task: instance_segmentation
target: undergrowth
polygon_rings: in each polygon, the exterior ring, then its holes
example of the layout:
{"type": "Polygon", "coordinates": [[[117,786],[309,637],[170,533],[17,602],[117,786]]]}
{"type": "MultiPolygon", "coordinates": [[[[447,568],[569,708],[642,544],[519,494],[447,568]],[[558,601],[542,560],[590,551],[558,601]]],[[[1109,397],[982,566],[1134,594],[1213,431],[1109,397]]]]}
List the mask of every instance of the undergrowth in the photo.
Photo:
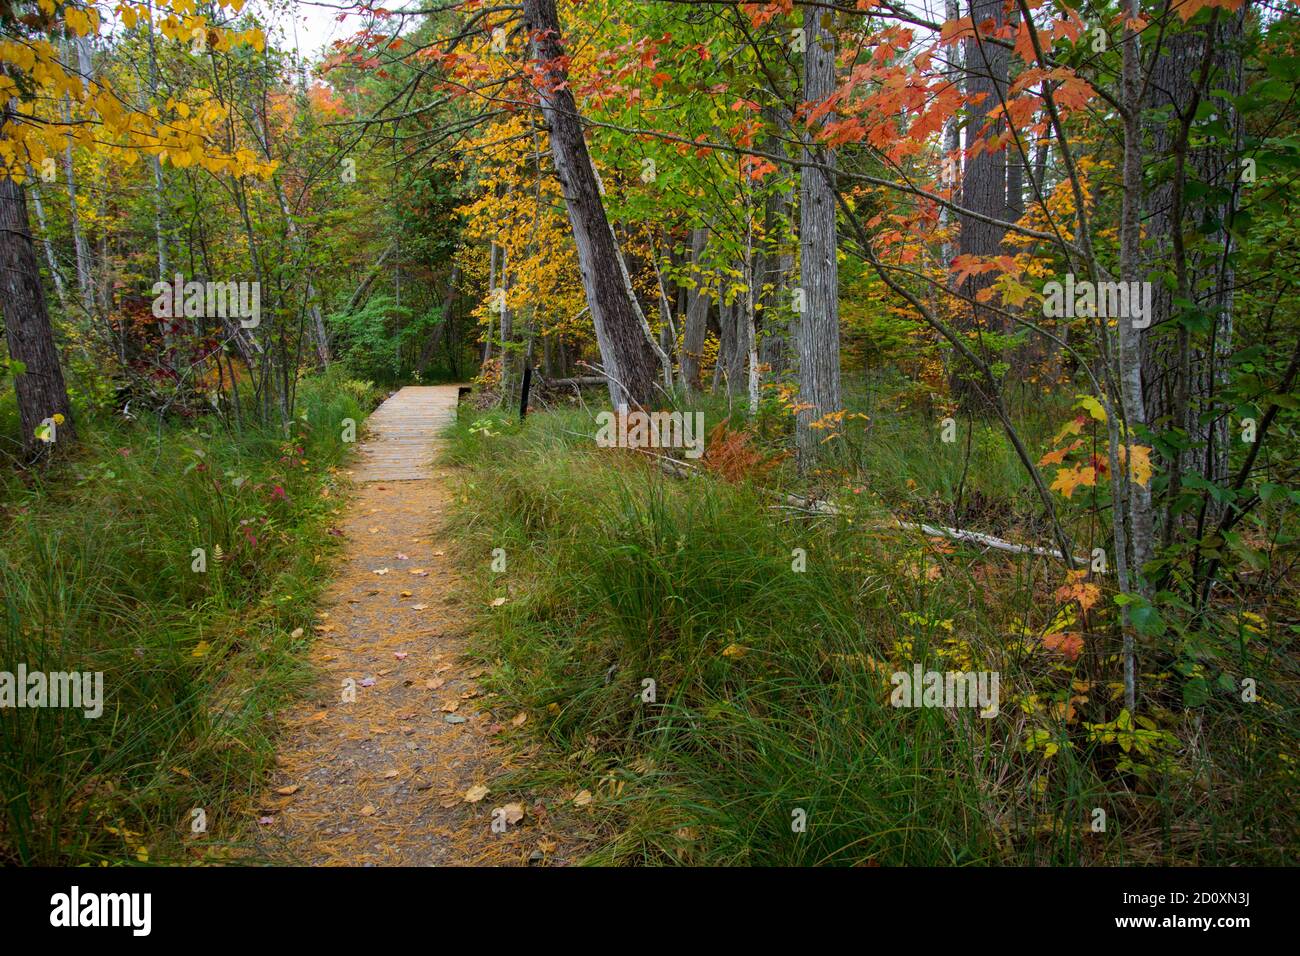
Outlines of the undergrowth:
{"type": "MultiPolygon", "coordinates": [[[[1135,719],[1121,710],[1115,635],[1100,604],[1082,656],[1056,633],[1072,599],[1060,589],[1060,568],[1043,559],[983,554],[895,529],[878,495],[843,493],[841,516],[813,515],[783,506],[774,489],[712,477],[668,478],[644,455],[594,447],[592,412],[582,409],[533,414],[523,426],[491,414],[466,418],[455,431],[446,457],[466,467],[457,523],[463,567],[476,570],[481,617],[475,652],[494,669],[494,689],[532,714],[523,731],[541,734],[545,755],[512,783],[549,786],[573,797],[602,835],[589,862],[812,865],[1280,863],[1295,852],[1294,669],[1270,654],[1253,665],[1273,668],[1267,705],[1252,708],[1221,694],[1194,708],[1174,706],[1161,688],[1169,673],[1144,674],[1151,691],[1135,719]],[[935,671],[997,671],[1001,681],[998,715],[982,718],[975,709],[891,706],[891,675],[917,664],[935,671]],[[489,570],[495,548],[506,550],[506,571],[489,570]]],[[[864,469],[891,467],[895,487],[940,476],[924,441],[908,456],[901,440],[882,442],[864,469]]],[[[1012,510],[1023,481],[991,500],[1012,510]]],[[[1004,446],[985,453],[990,460],[1010,458],[1004,446]]]]}
{"type": "Polygon", "coordinates": [[[245,854],[240,842],[273,754],[273,714],[303,686],[313,598],[324,582],[335,537],[329,531],[339,503],[334,469],[349,447],[341,441],[343,418],[361,422],[378,395],[338,371],[302,384],[290,436],[277,429],[225,430],[214,416],[185,423],[127,422],[104,415],[78,421],[80,444],[70,459],[48,470],[5,473],[0,574],[4,618],[0,625],[0,670],[103,672],[103,713],[96,719],[66,708],[0,710],[0,861],[42,865],[233,859],[245,854]]]}

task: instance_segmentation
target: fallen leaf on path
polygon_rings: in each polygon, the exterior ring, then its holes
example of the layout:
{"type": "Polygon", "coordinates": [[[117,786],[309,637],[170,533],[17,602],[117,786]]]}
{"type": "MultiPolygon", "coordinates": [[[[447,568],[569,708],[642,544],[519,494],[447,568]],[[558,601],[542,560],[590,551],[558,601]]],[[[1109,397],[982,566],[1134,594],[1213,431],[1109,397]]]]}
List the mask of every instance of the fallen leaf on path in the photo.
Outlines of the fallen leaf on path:
{"type": "Polygon", "coordinates": [[[428,605],[424,603],[420,603],[418,604],[412,605],[412,609],[418,611],[422,611],[427,609],[428,605]]]}
{"type": "Polygon", "coordinates": [[[464,802],[469,802],[473,803],[478,802],[485,798],[490,791],[488,787],[480,784],[471,787],[466,791],[463,797],[464,802]]]}
{"type": "Polygon", "coordinates": [[[504,812],[504,815],[507,825],[513,825],[518,823],[524,818],[525,812],[521,803],[510,803],[501,808],[504,812]]]}
{"type": "Polygon", "coordinates": [[[388,568],[382,568],[380,569],[376,569],[372,572],[377,575],[385,575],[390,572],[388,568]]]}
{"type": "Polygon", "coordinates": [[[300,789],[300,785],[288,785],[277,789],[275,791],[278,795],[287,796],[294,794],[300,789]]]}
{"type": "Polygon", "coordinates": [[[573,797],[573,803],[577,806],[585,806],[590,804],[593,798],[590,791],[583,789],[573,797]]]}
{"type": "Polygon", "coordinates": [[[460,702],[458,701],[450,701],[443,704],[440,709],[444,712],[449,713],[454,713],[459,708],[460,702]]]}
{"type": "Polygon", "coordinates": [[[368,805],[361,808],[360,813],[364,816],[369,816],[374,815],[377,811],[373,805],[368,805]]]}
{"type": "Polygon", "coordinates": [[[526,711],[520,711],[510,722],[513,727],[520,727],[527,721],[528,715],[526,711]]]}

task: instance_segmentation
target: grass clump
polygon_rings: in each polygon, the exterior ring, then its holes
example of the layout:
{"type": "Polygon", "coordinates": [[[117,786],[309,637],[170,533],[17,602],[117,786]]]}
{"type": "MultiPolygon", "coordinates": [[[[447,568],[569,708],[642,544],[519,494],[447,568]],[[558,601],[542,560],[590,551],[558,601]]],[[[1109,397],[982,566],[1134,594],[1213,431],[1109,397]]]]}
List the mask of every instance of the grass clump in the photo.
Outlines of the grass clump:
{"type": "Polygon", "coordinates": [[[0,547],[0,670],[103,672],[103,714],[94,720],[62,707],[0,711],[0,861],[50,865],[228,858],[239,855],[238,840],[273,756],[271,715],[296,693],[308,676],[303,657],[313,600],[328,570],[339,483],[333,472],[349,447],[340,440],[344,418],[360,422],[378,396],[338,371],[301,385],[293,428],[224,428],[215,416],[180,424],[83,417],[74,456],[48,473],[10,473],[3,489],[3,543],[0,547]]]}
{"type": "MultiPolygon", "coordinates": [[[[591,413],[574,410],[533,415],[524,426],[492,414],[457,426],[447,457],[467,467],[458,523],[465,567],[483,569],[476,583],[484,610],[475,646],[495,666],[495,690],[528,710],[550,753],[517,783],[593,794],[587,810],[603,824],[592,862],[805,865],[1119,864],[1283,862],[1295,830],[1285,757],[1295,706],[1250,710],[1217,699],[1190,713],[1154,693],[1139,723],[1124,723],[1108,666],[1115,654],[1104,626],[1089,635],[1086,655],[1047,639],[1069,602],[1058,594],[1060,568],[1041,559],[982,554],[896,530],[872,495],[843,495],[844,513],[830,518],[772,506],[779,498],[746,482],[667,478],[643,455],[595,447],[591,413]],[[893,707],[891,675],[920,663],[924,670],[999,673],[999,713],[987,719],[971,708],[893,707]],[[488,570],[496,547],[507,552],[506,572],[488,570]]],[[[902,455],[901,443],[884,443],[887,460],[902,455]]],[[[923,445],[916,450],[918,470],[931,468],[923,445]]]]}

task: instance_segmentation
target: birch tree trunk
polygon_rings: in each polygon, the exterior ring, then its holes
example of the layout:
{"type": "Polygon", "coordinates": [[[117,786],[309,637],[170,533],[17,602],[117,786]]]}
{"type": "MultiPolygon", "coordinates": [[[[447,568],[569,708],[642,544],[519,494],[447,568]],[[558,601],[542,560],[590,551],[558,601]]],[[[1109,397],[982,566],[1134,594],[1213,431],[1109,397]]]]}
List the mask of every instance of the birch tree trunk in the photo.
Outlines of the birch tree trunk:
{"type": "Polygon", "coordinates": [[[691,231],[691,277],[693,281],[686,293],[685,323],[681,361],[682,376],[688,390],[697,391],[702,390],[701,373],[701,357],[707,334],[709,300],[700,287],[703,277],[700,267],[707,243],[708,229],[701,228],[691,231]]]}
{"type": "Polygon", "coordinates": [[[52,245],[49,240],[48,225],[40,195],[33,178],[28,179],[32,184],[30,191],[41,234],[41,243],[43,247],[62,314],[67,317],[68,310],[65,284],[57,263],[52,245]]]}
{"type": "MultiPolygon", "coordinates": [[[[77,188],[72,143],[70,139],[65,149],[65,175],[68,187],[68,198],[70,225],[74,247],[78,287],[81,305],[87,318],[92,318],[96,315],[90,249],[81,227],[77,198],[77,188]]],[[[69,59],[74,52],[78,55],[78,69],[80,65],[80,48],[71,41],[66,41],[64,49],[69,59]]],[[[65,95],[63,102],[63,113],[65,122],[71,123],[71,111],[68,99],[65,95]]]]}
{"type": "MultiPolygon", "coordinates": [[[[942,182],[955,196],[959,196],[962,181],[961,126],[959,116],[953,116],[945,123],[943,131],[943,148],[944,152],[942,182]]],[[[953,44],[947,50],[949,64],[945,72],[946,79],[952,86],[959,87],[961,82],[961,45],[953,44]]],[[[960,6],[958,0],[944,0],[945,21],[956,21],[960,15],[960,6]]],[[[956,245],[950,240],[943,243],[942,258],[945,263],[950,262],[956,256],[956,245]]],[[[952,213],[945,207],[940,207],[939,218],[941,226],[946,227],[950,224],[952,213]]]]}
{"type": "MultiPolygon", "coordinates": [[[[1141,12],[1140,0],[1130,0],[1122,57],[1122,91],[1128,114],[1125,118],[1120,231],[1120,269],[1122,281],[1132,283],[1141,279],[1141,233],[1143,149],[1141,109],[1141,53],[1138,34],[1128,25],[1139,20],[1141,12]]],[[[1113,472],[1117,489],[1116,506],[1127,496],[1129,513],[1128,542],[1132,559],[1131,567],[1122,554],[1118,556],[1122,588],[1131,588],[1130,577],[1142,588],[1142,565],[1151,558],[1153,528],[1149,487],[1130,481],[1124,472],[1113,472]]],[[[1130,433],[1144,422],[1140,352],[1141,330],[1135,329],[1132,319],[1120,319],[1118,336],[1119,404],[1124,422],[1130,433]]],[[[1135,713],[1137,664],[1135,637],[1125,607],[1123,645],[1125,704],[1130,713],[1135,713]]]]}

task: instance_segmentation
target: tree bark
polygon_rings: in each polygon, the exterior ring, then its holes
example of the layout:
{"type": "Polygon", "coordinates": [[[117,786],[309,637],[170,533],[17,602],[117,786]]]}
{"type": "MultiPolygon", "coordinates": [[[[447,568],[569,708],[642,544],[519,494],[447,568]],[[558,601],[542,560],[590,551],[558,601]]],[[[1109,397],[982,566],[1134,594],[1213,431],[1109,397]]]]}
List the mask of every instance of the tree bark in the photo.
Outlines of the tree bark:
{"type": "MultiPolygon", "coordinates": [[[[1173,177],[1154,186],[1147,197],[1145,233],[1149,238],[1142,279],[1152,271],[1174,272],[1176,289],[1161,281],[1153,281],[1151,323],[1140,340],[1145,420],[1157,429],[1180,428],[1186,432],[1191,446],[1178,453],[1170,469],[1172,498],[1182,474],[1197,474],[1217,483],[1228,478],[1228,417],[1221,414],[1208,423],[1201,421],[1226,380],[1225,363],[1233,335],[1233,288],[1236,276],[1229,255],[1234,241],[1228,230],[1233,201],[1211,205],[1176,196],[1173,177]],[[1161,328],[1176,320],[1175,298],[1192,297],[1198,306],[1215,315],[1213,332],[1204,339],[1192,338],[1184,328],[1171,335],[1161,328]],[[1175,248],[1174,229],[1182,235],[1209,222],[1214,229],[1190,250],[1175,248]]],[[[1234,13],[1223,11],[1210,25],[1182,27],[1165,35],[1161,53],[1152,71],[1147,110],[1159,110],[1148,131],[1155,156],[1174,156],[1180,178],[1235,195],[1233,148],[1210,140],[1196,146],[1187,144],[1180,128],[1183,117],[1211,90],[1222,89],[1235,98],[1243,91],[1240,45],[1246,9],[1234,13]]],[[[1214,96],[1209,100],[1227,127],[1241,129],[1233,103],[1214,96]]],[[[1173,518],[1168,517],[1163,531],[1167,541],[1173,536],[1173,518]]],[[[1218,513],[1220,505],[1212,499],[1208,502],[1212,513],[1218,513]]]]}
{"type": "MultiPolygon", "coordinates": [[[[976,143],[990,138],[1003,127],[999,121],[991,130],[985,131],[988,116],[1007,94],[1008,52],[1004,47],[992,43],[986,30],[965,41],[964,68],[967,99],[966,146],[967,157],[961,180],[961,203],[964,208],[994,219],[1005,219],[1008,214],[1006,151],[972,150],[976,143]]],[[[995,256],[1001,252],[1005,228],[970,216],[959,216],[958,255],[984,257],[995,256]]],[[[959,365],[953,369],[952,390],[966,409],[989,411],[989,406],[965,374],[969,370],[959,365]]],[[[999,28],[1005,23],[1001,0],[969,0],[970,16],[976,28],[990,20],[999,28]]],[[[1005,332],[1003,321],[992,311],[980,305],[971,305],[969,328],[1005,332]]],[[[996,280],[991,272],[967,277],[959,292],[972,299],[996,280]]]]}
{"type": "Polygon", "coordinates": [[[700,269],[708,238],[708,228],[698,228],[691,232],[691,276],[694,284],[686,292],[686,313],[681,360],[682,377],[688,389],[699,392],[702,388],[702,383],[700,378],[702,353],[707,334],[709,300],[700,287],[704,279],[700,269]]]}
{"type": "Polygon", "coordinates": [[[57,263],[52,244],[50,240],[47,221],[38,188],[33,184],[31,188],[31,193],[39,227],[41,232],[41,239],[62,315],[68,316],[68,309],[65,284],[57,263]]]}
{"type": "MultiPolygon", "coordinates": [[[[770,190],[765,197],[762,247],[758,257],[758,286],[755,323],[762,333],[758,340],[759,362],[766,366],[773,378],[781,377],[787,367],[789,347],[788,304],[789,278],[794,268],[794,257],[787,241],[794,208],[793,180],[787,177],[780,188],[770,190]]],[[[782,154],[789,138],[790,116],[787,107],[778,106],[765,111],[776,133],[767,142],[767,152],[782,154]]],[[[786,177],[785,169],[773,174],[786,177]]]]}
{"type": "Polygon", "coordinates": [[[573,95],[570,89],[555,0],[524,0],[523,8],[537,62],[537,75],[534,80],[544,117],[549,127],[551,152],[573,232],[586,297],[591,313],[612,403],[648,407],[653,401],[655,358],[623,284],[618,250],[602,203],[573,95]]]}
{"type": "MultiPolygon", "coordinates": [[[[836,160],[832,151],[812,146],[812,129],[804,131],[804,162],[821,162],[828,170],[803,167],[801,177],[800,225],[801,285],[805,307],[798,317],[796,339],[800,381],[800,409],[796,421],[796,438],[801,468],[808,468],[823,455],[822,432],[811,427],[814,422],[841,408],[836,204],[832,169],[836,160]]],[[[831,95],[835,88],[836,39],[829,27],[834,17],[821,7],[805,7],[803,17],[806,51],[804,55],[804,101],[814,105],[831,95]]]]}
{"type": "Polygon", "coordinates": [[[24,370],[14,375],[15,389],[20,417],[23,451],[30,458],[47,445],[36,434],[45,420],[62,414],[64,421],[55,427],[54,444],[62,449],[75,440],[74,423],[45,299],[31,234],[23,186],[7,176],[0,176],[0,300],[3,306],[6,336],[10,359],[22,363],[24,370]]]}

